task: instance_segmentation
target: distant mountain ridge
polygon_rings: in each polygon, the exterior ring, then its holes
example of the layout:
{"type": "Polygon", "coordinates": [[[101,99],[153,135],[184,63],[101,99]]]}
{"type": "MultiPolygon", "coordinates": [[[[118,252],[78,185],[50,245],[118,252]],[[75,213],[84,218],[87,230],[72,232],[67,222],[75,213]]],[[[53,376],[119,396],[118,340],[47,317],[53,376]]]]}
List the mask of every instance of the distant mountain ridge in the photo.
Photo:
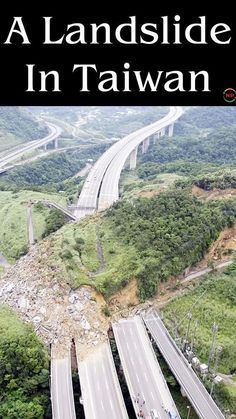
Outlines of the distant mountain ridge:
{"type": "Polygon", "coordinates": [[[47,128],[43,123],[41,124],[31,113],[24,109],[20,107],[15,107],[0,107],[0,149],[6,149],[15,145],[22,142],[34,140],[45,136],[48,132],[47,128]],[[7,143],[7,138],[9,139],[7,143]]]}

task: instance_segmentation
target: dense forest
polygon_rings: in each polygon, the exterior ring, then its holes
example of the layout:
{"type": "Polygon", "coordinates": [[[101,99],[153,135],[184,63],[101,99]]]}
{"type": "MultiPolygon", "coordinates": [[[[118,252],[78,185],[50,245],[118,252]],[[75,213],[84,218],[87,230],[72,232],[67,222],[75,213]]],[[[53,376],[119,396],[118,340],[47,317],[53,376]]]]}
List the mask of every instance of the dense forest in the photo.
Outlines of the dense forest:
{"type": "Polygon", "coordinates": [[[7,133],[28,141],[38,139],[45,136],[48,131],[44,123],[40,124],[29,112],[22,108],[13,106],[15,107],[0,107],[0,135],[3,136],[7,133]]]}
{"type": "MultiPolygon", "coordinates": [[[[43,235],[43,237],[47,237],[50,234],[57,231],[60,228],[66,223],[66,218],[63,212],[55,208],[51,209],[45,219],[45,229],[43,235]]],[[[41,204],[38,204],[38,208],[40,205],[41,204]]]]}
{"type": "Polygon", "coordinates": [[[14,313],[4,306],[0,306],[0,418],[9,419],[42,419],[48,417],[49,393],[48,383],[49,377],[48,369],[49,365],[48,355],[43,345],[34,332],[32,327],[21,322],[14,313]]]}
{"type": "Polygon", "coordinates": [[[205,130],[217,129],[224,126],[224,127],[228,126],[232,124],[236,124],[236,109],[234,106],[228,107],[222,106],[216,107],[202,106],[200,107],[195,107],[187,108],[184,114],[181,118],[177,123],[175,127],[175,131],[177,135],[189,135],[198,134],[205,130]]]}
{"type": "Polygon", "coordinates": [[[140,165],[137,169],[137,173],[139,178],[145,180],[152,180],[156,178],[156,175],[163,173],[174,173],[180,175],[195,177],[201,174],[203,175],[211,173],[219,172],[219,166],[223,171],[224,169],[228,170],[231,165],[216,165],[212,163],[196,162],[186,161],[182,160],[178,160],[169,163],[165,163],[161,164],[157,163],[145,163],[140,165]]]}
{"type": "Polygon", "coordinates": [[[96,159],[105,151],[109,144],[102,144],[84,149],[76,149],[55,153],[50,156],[42,158],[36,161],[13,169],[5,174],[2,174],[0,178],[0,189],[5,190],[16,187],[29,189],[36,186],[58,184],[73,176],[83,167],[84,167],[88,158],[96,159]]]}
{"type": "Polygon", "coordinates": [[[212,173],[200,174],[197,176],[192,175],[186,178],[178,179],[175,183],[175,187],[183,189],[194,186],[194,185],[206,191],[210,191],[214,189],[218,189],[223,190],[230,188],[232,189],[236,189],[236,173],[233,169],[230,173],[226,168],[225,170],[213,171],[212,173]]]}
{"type": "Polygon", "coordinates": [[[197,175],[200,173],[206,173],[213,172],[220,169],[229,168],[234,166],[236,161],[236,125],[225,128],[221,128],[211,132],[206,137],[184,136],[177,136],[170,138],[164,137],[158,140],[156,144],[151,145],[147,153],[140,156],[140,164],[137,170],[139,177],[143,179],[152,177],[160,173],[174,173],[186,175],[197,175]]]}
{"type": "Polygon", "coordinates": [[[165,137],[159,139],[157,143],[151,147],[147,153],[142,155],[141,162],[167,163],[181,160],[184,161],[212,163],[216,164],[235,163],[236,161],[236,149],[235,145],[236,141],[236,126],[232,126],[225,128],[221,128],[210,133],[205,137],[176,136],[168,139],[165,137]]]}
{"type": "Polygon", "coordinates": [[[112,209],[108,210],[107,216],[112,220],[114,233],[121,241],[136,248],[142,268],[138,275],[140,295],[142,300],[153,295],[157,291],[159,282],[168,280],[172,275],[178,275],[187,267],[192,265],[201,259],[212,242],[216,239],[223,228],[231,225],[235,222],[236,214],[236,201],[225,201],[203,203],[184,191],[175,190],[155,196],[150,199],[135,199],[132,203],[127,201],[121,201],[115,204],[112,209]]]}
{"type": "Polygon", "coordinates": [[[225,173],[221,175],[213,174],[195,179],[194,184],[195,185],[207,191],[211,190],[215,188],[219,189],[236,188],[236,172],[235,174],[231,173],[225,173]]]}

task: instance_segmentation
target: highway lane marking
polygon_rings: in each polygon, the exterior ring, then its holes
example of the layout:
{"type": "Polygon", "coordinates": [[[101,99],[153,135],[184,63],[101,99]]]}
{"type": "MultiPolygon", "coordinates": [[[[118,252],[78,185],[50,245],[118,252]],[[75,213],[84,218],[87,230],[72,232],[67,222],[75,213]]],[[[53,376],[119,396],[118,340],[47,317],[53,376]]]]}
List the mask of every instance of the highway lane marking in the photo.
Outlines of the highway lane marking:
{"type": "Polygon", "coordinates": [[[138,373],[135,374],[137,379],[138,383],[140,383],[140,380],[138,375],[136,374],[138,373]]]}
{"type": "MultiPolygon", "coordinates": [[[[92,394],[91,395],[90,383],[88,371],[87,364],[88,363],[84,362],[85,372],[87,382],[87,386],[84,387],[87,388],[88,393],[92,396],[90,397],[89,397],[87,405],[89,406],[90,404],[92,412],[92,417],[95,419],[96,417],[95,408],[94,406],[92,394]]],[[[86,409],[85,410],[86,412],[86,409]]]]}
{"type": "MultiPolygon", "coordinates": [[[[59,401],[59,398],[57,398],[58,413],[58,417],[60,418],[64,417],[62,416],[61,415],[59,407],[61,405],[59,401]]],[[[59,363],[57,362],[56,361],[57,367],[56,366],[57,375],[58,377],[58,371],[59,363]]],[[[57,384],[57,391],[58,389],[57,394],[58,396],[59,394],[59,387],[57,384]]],[[[60,362],[60,360],[58,361],[60,362]]],[[[61,400],[61,397],[60,398],[61,400]]]]}
{"type": "MultiPolygon", "coordinates": [[[[172,362],[170,362],[170,358],[167,356],[166,355],[166,359],[170,366],[171,364],[172,368],[175,372],[175,373],[179,379],[181,381],[180,377],[172,362]]],[[[190,394],[189,392],[186,388],[185,386],[185,390],[188,395],[189,393],[190,398],[191,399],[193,404],[195,404],[193,398],[192,400],[191,392],[190,394]]],[[[195,383],[191,376],[190,375],[191,380],[194,384],[194,388],[195,387],[195,383]]],[[[163,349],[163,345],[160,344],[160,341],[159,343],[159,347],[163,349]]],[[[211,408],[210,406],[210,410],[212,410],[211,408]]],[[[197,406],[196,407],[197,409],[197,406]]]]}
{"type": "MultiPolygon", "coordinates": [[[[72,404],[74,400],[73,399],[72,395],[70,390],[72,385],[72,381],[71,384],[71,386],[69,382],[70,372],[69,368],[70,368],[70,358],[66,359],[66,364],[68,364],[67,369],[66,378],[67,376],[67,389],[69,405],[70,416],[71,418],[75,418],[74,414],[73,416],[73,411],[72,404]]],[[[73,390],[73,387],[72,388],[73,390]]]]}
{"type": "Polygon", "coordinates": [[[103,400],[101,398],[100,402],[101,402],[102,409],[105,411],[104,404],[103,405],[103,400]]]}
{"type": "Polygon", "coordinates": [[[114,412],[114,406],[111,399],[109,399],[110,404],[111,406],[111,408],[114,412]]]}
{"type": "MultiPolygon", "coordinates": [[[[146,403],[142,406],[144,411],[148,411],[146,412],[149,413],[150,409],[153,408],[153,399],[155,403],[154,395],[151,402],[150,398],[146,393],[146,401],[144,396],[143,394],[143,399],[146,403]]],[[[131,336],[130,330],[131,330],[129,326],[127,330],[123,330],[126,329],[120,325],[120,327],[115,329],[120,329],[124,337],[121,347],[126,348],[125,342],[128,337],[128,331],[131,336]]],[[[133,323],[137,329],[137,333],[136,337],[140,340],[138,341],[143,340],[143,334],[140,335],[140,328],[137,328],[137,323],[133,323]]],[[[160,410],[163,403],[162,399],[159,394],[159,391],[158,393],[158,401],[159,399],[158,406],[158,410],[160,410]]],[[[135,397],[131,399],[133,400],[132,401],[136,412],[137,411],[138,413],[137,409],[139,406],[134,401],[135,397]]],[[[136,374],[136,383],[139,382],[139,387],[140,385],[140,377],[137,377],[137,372],[136,374]]],[[[140,390],[137,390],[137,392],[133,392],[134,396],[135,396],[137,395],[139,391],[143,389],[141,387],[140,390]]],[[[148,362],[147,364],[149,369],[153,367],[153,365],[152,365],[148,362]]],[[[126,353],[126,357],[130,358],[129,354],[126,353]]],[[[151,377],[153,377],[153,371],[151,371],[151,377]]],[[[125,360],[126,370],[128,364],[127,364],[125,360]]],[[[131,384],[130,379],[128,379],[129,383],[131,384]]],[[[118,344],[119,342],[119,335],[118,337],[118,344]]],[[[129,378],[129,374],[128,373],[128,378],[129,378]]],[[[134,343],[132,340],[132,344],[134,343]]],[[[146,349],[145,351],[145,355],[146,353],[146,349]]],[[[121,355],[121,359],[123,358],[121,355]]],[[[142,343],[143,345],[143,342],[139,342],[142,343]]],[[[142,382],[144,379],[143,377],[142,382]]],[[[132,385],[131,390],[133,387],[132,385]]],[[[140,352],[139,350],[138,353],[140,352]]]]}
{"type": "MultiPolygon", "coordinates": [[[[127,137],[124,137],[124,142],[118,151],[114,156],[106,172],[102,181],[100,193],[100,197],[99,201],[98,208],[102,207],[101,203],[108,194],[113,194],[118,197],[118,187],[120,175],[125,162],[134,148],[140,144],[151,135],[155,134],[163,129],[168,127],[170,120],[172,124],[183,114],[176,106],[173,110],[172,108],[169,113],[163,118],[153,123],[134,132],[133,138],[132,135],[127,141],[127,137]],[[107,189],[114,190],[114,185],[115,183],[116,192],[107,192],[107,189]]],[[[115,201],[114,200],[108,203],[111,204],[115,201]]]]}
{"type": "MultiPolygon", "coordinates": [[[[122,333],[123,333],[126,345],[128,348],[128,353],[129,351],[128,357],[134,367],[135,363],[131,354],[132,353],[133,353],[126,339],[126,335],[125,334],[124,329],[122,329],[122,333]]],[[[134,344],[137,354],[136,352],[136,357],[140,365],[143,363],[136,343],[134,339],[132,342],[134,344]]],[[[129,332],[133,329],[129,328],[128,330],[129,332]]],[[[134,335],[134,333],[133,333],[133,337],[135,336],[137,338],[137,335],[134,335]]]]}
{"type": "MultiPolygon", "coordinates": [[[[56,384],[53,385],[56,385],[56,399],[57,401],[56,406],[56,410],[58,411],[58,415],[60,418],[60,412],[58,400],[59,400],[58,393],[59,388],[58,387],[56,384]]],[[[55,359],[53,362],[54,368],[53,368],[55,372],[54,371],[55,378],[54,383],[57,383],[58,382],[57,379],[57,367],[55,363],[55,359]]]]}
{"type": "MultiPolygon", "coordinates": [[[[56,405],[55,407],[53,402],[53,410],[57,411],[58,415],[57,417],[56,413],[54,416],[58,418],[62,418],[61,412],[60,408],[62,399],[59,394],[59,390],[61,390],[61,386],[60,388],[58,384],[55,384],[56,383],[58,383],[58,369],[60,365],[62,365],[64,370],[65,364],[68,364],[68,359],[66,358],[67,359],[58,360],[54,360],[52,364],[52,369],[54,372],[54,377],[55,377],[54,381],[54,388],[56,385],[56,405]]],[[[66,368],[66,382],[65,380],[66,386],[66,390],[68,397],[70,416],[72,418],[76,418],[73,414],[72,403],[70,402],[74,400],[71,399],[71,393],[69,390],[69,375],[68,368],[66,368]]]]}
{"type": "MultiPolygon", "coordinates": [[[[173,402],[172,396],[168,390],[163,394],[163,390],[165,390],[165,379],[161,371],[160,366],[156,358],[150,342],[143,324],[141,319],[138,316],[134,321],[137,330],[137,334],[139,337],[139,342],[143,349],[145,355],[146,363],[148,370],[150,374],[148,382],[152,381],[154,384],[157,391],[157,399],[160,406],[164,403],[165,399],[168,400],[168,404],[172,406],[173,402]],[[155,369],[158,374],[161,378],[160,383],[154,373],[155,369]],[[148,345],[144,345],[145,341],[147,341],[148,345]]],[[[150,408],[151,410],[151,405],[150,408]]]]}
{"type": "MultiPolygon", "coordinates": [[[[120,175],[124,163],[128,157],[127,148],[129,153],[139,144],[149,136],[169,126],[169,122],[173,123],[182,115],[182,110],[178,107],[172,107],[166,116],[153,123],[138,130],[124,137],[119,141],[111,146],[98,160],[95,164],[93,169],[90,172],[87,178],[93,180],[91,187],[92,187],[91,199],[95,208],[97,203],[97,196],[99,187],[101,186],[101,190],[100,197],[102,203],[103,201],[102,196],[105,190],[105,196],[112,189],[112,194],[113,198],[107,203],[111,204],[118,196],[118,187],[120,175]],[[122,155],[122,167],[118,166],[117,174],[110,175],[111,168],[115,165],[115,169],[117,169],[117,158],[120,164],[121,153],[122,155]],[[96,184],[94,186],[94,175],[98,172],[98,176],[96,180],[96,184]],[[104,187],[108,185],[108,192],[104,187]],[[112,183],[112,179],[115,184],[114,186],[112,183]],[[115,187],[115,193],[113,192],[115,187]],[[108,181],[105,179],[108,178],[108,181]]],[[[78,202],[79,207],[84,198],[84,190],[82,189],[78,202]]],[[[98,210],[100,207],[100,201],[98,204],[98,210]]]]}
{"type": "MultiPolygon", "coordinates": [[[[126,322],[126,325],[130,325],[129,326],[126,331],[126,334],[124,334],[124,329],[123,332],[124,336],[128,337],[128,332],[133,340],[132,339],[132,344],[136,343],[134,339],[134,336],[141,344],[140,340],[142,340],[142,335],[141,337],[140,332],[136,322],[133,320],[129,322],[126,322]],[[136,333],[134,333],[134,332],[134,327],[136,331],[136,333]]],[[[147,376],[146,371],[142,371],[143,361],[140,355],[140,351],[136,345],[137,350],[136,351],[135,355],[137,359],[137,365],[139,364],[140,366],[140,370],[141,376],[145,375],[145,379],[148,384],[149,380],[147,376]]],[[[146,412],[147,410],[147,414],[152,407],[152,403],[150,403],[150,398],[148,401],[148,394],[146,394],[146,398],[144,395],[142,391],[142,386],[139,391],[142,395],[141,399],[146,401],[145,406],[144,404],[143,408],[146,412]]],[[[139,387],[140,385],[140,378],[142,377],[137,376],[137,372],[136,375],[139,387]]],[[[145,362],[149,369],[151,367],[149,363],[146,358],[145,362]]],[[[144,382],[144,378],[142,378],[141,381],[144,382]]],[[[129,353],[129,357],[130,359],[130,355],[129,353]]],[[[151,373],[152,375],[152,371],[150,371],[151,373]]]]}
{"type": "Polygon", "coordinates": [[[92,365],[93,367],[92,368],[94,371],[94,375],[96,378],[96,386],[99,393],[101,392],[100,381],[99,377],[98,376],[96,362],[93,362],[92,365]]]}
{"type": "Polygon", "coordinates": [[[122,328],[119,327],[121,326],[117,323],[113,325],[113,329],[115,336],[115,337],[117,344],[118,349],[120,356],[121,361],[124,371],[126,379],[130,394],[133,406],[135,411],[137,410],[137,407],[135,402],[134,401],[135,397],[137,393],[134,390],[133,384],[128,373],[127,374],[128,371],[126,361],[121,350],[122,348],[121,340],[120,339],[119,332],[123,332],[122,328]],[[119,350],[120,347],[120,352],[119,350]]]}
{"type": "Polygon", "coordinates": [[[155,401],[154,395],[152,391],[150,391],[151,396],[154,401],[155,401]]]}
{"type": "MultiPolygon", "coordinates": [[[[199,384],[202,384],[203,388],[206,390],[202,383],[197,380],[195,382],[195,377],[191,374],[187,366],[176,350],[171,347],[172,349],[172,354],[174,353],[173,352],[177,354],[180,359],[185,367],[185,373],[191,381],[194,388],[197,389],[197,394],[200,393],[205,402],[210,410],[216,418],[218,417],[214,410],[213,410],[211,405],[209,404],[209,400],[207,400],[206,396],[201,390],[199,391],[199,384]]],[[[161,324],[158,323],[160,323],[159,319],[156,319],[153,315],[152,323],[154,322],[157,327],[158,330],[163,337],[168,340],[168,336],[165,331],[161,330],[163,329],[161,324]]],[[[162,349],[164,352],[163,344],[161,344],[159,339],[157,338],[158,334],[154,329],[153,331],[153,326],[150,325],[150,329],[152,329],[152,332],[158,342],[159,345],[162,349]]],[[[168,363],[169,360],[169,365],[171,365],[176,374],[179,378],[180,381],[180,374],[179,376],[178,372],[173,364],[174,363],[170,361],[170,356],[166,355],[166,359],[168,363]]],[[[195,404],[191,394],[186,388],[185,384],[184,383],[185,389],[185,390],[194,404],[195,404]]],[[[216,404],[216,408],[218,409],[218,407],[216,404]]],[[[146,321],[149,322],[149,320],[146,321]]]]}
{"type": "Polygon", "coordinates": [[[117,403],[119,412],[120,412],[120,419],[121,417],[124,419],[128,419],[127,411],[119,382],[114,362],[112,355],[112,353],[109,343],[106,347],[108,363],[109,373],[110,371],[111,375],[114,385],[116,399],[114,401],[117,403]]]}
{"type": "Polygon", "coordinates": [[[109,391],[109,387],[107,379],[105,379],[105,384],[108,391],[109,391]]]}

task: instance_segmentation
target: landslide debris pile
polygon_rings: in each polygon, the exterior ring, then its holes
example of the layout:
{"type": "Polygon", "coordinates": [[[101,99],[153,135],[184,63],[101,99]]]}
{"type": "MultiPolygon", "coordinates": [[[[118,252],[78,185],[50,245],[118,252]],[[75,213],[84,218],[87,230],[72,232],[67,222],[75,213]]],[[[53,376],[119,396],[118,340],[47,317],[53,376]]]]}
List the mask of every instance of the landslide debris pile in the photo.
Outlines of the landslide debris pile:
{"type": "Polygon", "coordinates": [[[9,305],[17,312],[24,321],[28,322],[32,322],[38,335],[42,337],[43,341],[48,345],[52,343],[61,351],[68,350],[72,338],[76,339],[82,350],[86,351],[101,342],[106,337],[107,321],[101,313],[101,309],[103,302],[101,297],[96,295],[92,288],[86,286],[82,286],[75,291],[68,285],[63,280],[61,272],[53,266],[49,266],[47,262],[48,256],[51,251],[48,241],[42,244],[34,246],[28,254],[22,258],[12,267],[8,269],[0,281],[0,303],[9,305]]]}

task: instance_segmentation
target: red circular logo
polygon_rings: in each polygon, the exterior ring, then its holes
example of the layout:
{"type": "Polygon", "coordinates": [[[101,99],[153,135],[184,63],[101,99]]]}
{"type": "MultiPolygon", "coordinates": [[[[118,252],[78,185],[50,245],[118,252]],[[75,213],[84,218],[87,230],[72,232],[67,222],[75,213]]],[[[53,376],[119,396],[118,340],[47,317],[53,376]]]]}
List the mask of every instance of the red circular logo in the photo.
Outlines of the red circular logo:
{"type": "Polygon", "coordinates": [[[228,88],[224,90],[223,95],[224,100],[229,103],[234,103],[236,100],[236,90],[232,88],[228,88]]]}

